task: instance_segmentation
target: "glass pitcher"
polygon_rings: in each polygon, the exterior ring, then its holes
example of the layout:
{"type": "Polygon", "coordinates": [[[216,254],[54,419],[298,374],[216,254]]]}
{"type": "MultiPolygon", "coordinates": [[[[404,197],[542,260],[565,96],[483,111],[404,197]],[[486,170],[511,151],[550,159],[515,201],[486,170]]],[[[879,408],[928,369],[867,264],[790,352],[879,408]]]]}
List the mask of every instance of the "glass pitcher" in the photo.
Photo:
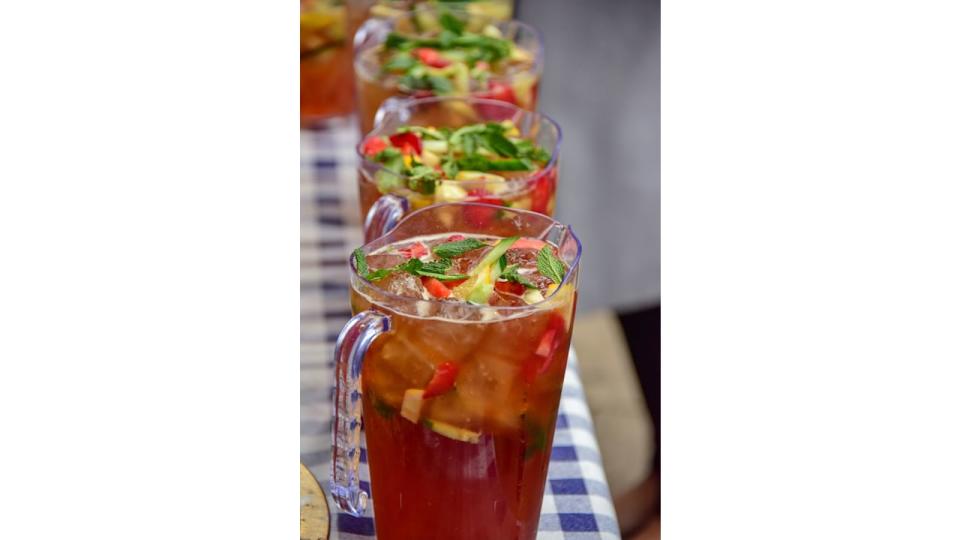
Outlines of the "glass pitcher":
{"type": "Polygon", "coordinates": [[[536,535],[574,318],[581,246],[571,229],[542,214],[477,203],[438,204],[409,214],[397,227],[361,248],[366,254],[413,237],[448,233],[532,237],[553,244],[569,269],[560,285],[540,303],[518,306],[491,306],[397,296],[360,277],[351,257],[351,305],[354,315],[341,331],[335,349],[336,390],[331,494],[341,509],[357,517],[364,513],[368,495],[359,485],[360,438],[361,424],[365,430],[372,492],[376,502],[375,523],[379,540],[462,540],[466,539],[533,540],[536,535]],[[408,414],[408,394],[426,386],[443,363],[457,365],[453,390],[421,401],[416,417],[408,414]],[[495,217],[484,226],[476,228],[470,214],[484,211],[495,217]]]}
{"type": "Polygon", "coordinates": [[[473,201],[495,204],[552,215],[555,209],[560,151],[562,136],[560,128],[551,118],[541,113],[529,111],[505,102],[473,97],[431,97],[404,99],[390,98],[377,112],[376,128],[365,136],[357,146],[359,200],[367,241],[376,238],[376,232],[390,230],[409,210],[416,210],[435,203],[473,201]],[[540,170],[504,172],[492,177],[488,175],[475,180],[443,180],[430,194],[410,188],[407,177],[389,170],[363,152],[364,142],[372,137],[388,136],[402,126],[427,126],[455,129],[472,124],[508,120],[513,122],[522,138],[528,139],[550,153],[550,159],[540,170]]]}
{"type": "MultiPolygon", "coordinates": [[[[386,99],[435,92],[450,95],[486,97],[508,101],[526,109],[535,110],[543,67],[543,42],[541,32],[530,25],[514,20],[498,20],[496,16],[468,9],[449,8],[443,2],[436,4],[423,4],[413,11],[390,19],[370,18],[361,25],[354,36],[354,69],[356,80],[357,111],[361,132],[366,133],[373,128],[376,111],[386,99]],[[391,51],[390,40],[407,39],[426,44],[439,40],[444,30],[441,20],[451,16],[460,20],[465,30],[479,35],[487,25],[493,25],[495,33],[511,43],[516,52],[507,57],[522,56],[529,60],[521,67],[507,69],[484,78],[474,77],[467,72],[466,85],[455,85],[443,91],[404,86],[403,78],[384,69],[386,54],[391,51]]],[[[437,70],[429,72],[438,75],[446,72],[437,70]]],[[[467,67],[471,70],[477,66],[472,62],[467,67]]],[[[460,8],[469,4],[459,3],[460,8]]]]}

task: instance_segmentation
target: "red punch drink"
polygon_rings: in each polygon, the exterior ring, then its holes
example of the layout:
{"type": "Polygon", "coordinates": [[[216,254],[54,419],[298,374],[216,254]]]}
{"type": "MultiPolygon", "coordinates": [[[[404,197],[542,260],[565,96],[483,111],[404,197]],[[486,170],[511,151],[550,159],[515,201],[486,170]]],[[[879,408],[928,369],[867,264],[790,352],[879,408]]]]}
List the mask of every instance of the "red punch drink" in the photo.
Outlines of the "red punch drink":
{"type": "Polygon", "coordinates": [[[570,230],[543,215],[480,204],[437,205],[411,214],[386,236],[353,252],[351,304],[356,314],[338,340],[338,376],[333,497],[347,510],[361,511],[363,496],[351,490],[352,448],[357,412],[350,388],[360,389],[378,537],[383,540],[535,539],[575,310],[580,245],[570,230]],[[483,233],[471,224],[479,211],[492,213],[483,233]]]}

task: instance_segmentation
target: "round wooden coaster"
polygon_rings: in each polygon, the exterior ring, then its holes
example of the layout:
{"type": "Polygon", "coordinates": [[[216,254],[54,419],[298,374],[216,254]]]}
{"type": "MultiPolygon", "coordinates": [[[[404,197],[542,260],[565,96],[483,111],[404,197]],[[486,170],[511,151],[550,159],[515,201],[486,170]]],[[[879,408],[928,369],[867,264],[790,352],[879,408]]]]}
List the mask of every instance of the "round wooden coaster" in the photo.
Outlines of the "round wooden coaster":
{"type": "Polygon", "coordinates": [[[300,512],[301,516],[300,529],[301,540],[328,540],[330,528],[330,515],[325,494],[314,476],[304,465],[300,463],[300,512]]]}

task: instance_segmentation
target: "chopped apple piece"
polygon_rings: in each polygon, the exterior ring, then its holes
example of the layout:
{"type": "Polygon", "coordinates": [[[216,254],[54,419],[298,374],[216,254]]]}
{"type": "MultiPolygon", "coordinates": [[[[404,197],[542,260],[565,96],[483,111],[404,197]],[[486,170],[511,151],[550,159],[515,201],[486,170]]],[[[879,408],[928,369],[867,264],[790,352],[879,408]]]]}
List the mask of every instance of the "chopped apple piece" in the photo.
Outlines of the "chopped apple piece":
{"type": "Polygon", "coordinates": [[[400,413],[402,417],[414,423],[418,423],[423,403],[423,396],[424,390],[420,389],[407,389],[404,394],[400,413]]]}

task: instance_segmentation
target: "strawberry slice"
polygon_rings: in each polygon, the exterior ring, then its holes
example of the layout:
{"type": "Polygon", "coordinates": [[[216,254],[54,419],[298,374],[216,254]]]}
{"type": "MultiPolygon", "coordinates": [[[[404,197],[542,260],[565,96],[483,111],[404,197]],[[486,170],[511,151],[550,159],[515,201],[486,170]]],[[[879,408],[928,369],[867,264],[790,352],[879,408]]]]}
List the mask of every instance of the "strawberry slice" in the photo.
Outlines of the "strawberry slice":
{"type": "Polygon", "coordinates": [[[551,317],[534,353],[524,363],[521,368],[525,382],[531,383],[540,375],[547,371],[552,363],[563,337],[566,326],[565,318],[555,312],[551,317]]]}
{"type": "Polygon", "coordinates": [[[431,398],[445,393],[452,389],[459,370],[457,364],[447,361],[436,366],[434,373],[423,393],[423,399],[431,398]]]}
{"type": "Polygon", "coordinates": [[[555,189],[555,173],[552,171],[546,174],[542,174],[535,182],[531,195],[531,210],[540,213],[546,213],[549,205],[550,198],[555,189]]]}
{"type": "Polygon", "coordinates": [[[429,277],[421,277],[421,280],[424,286],[431,295],[437,298],[446,298],[451,295],[451,291],[442,282],[435,278],[429,277]]]}
{"type": "Polygon", "coordinates": [[[422,149],[421,139],[414,132],[405,132],[403,133],[397,133],[390,136],[389,139],[392,145],[400,149],[402,153],[408,155],[414,153],[420,156],[422,149]]]}
{"type": "Polygon", "coordinates": [[[427,254],[427,248],[423,243],[417,242],[407,247],[402,249],[397,250],[398,253],[403,255],[408,258],[419,258],[427,254]]]}
{"type": "Polygon", "coordinates": [[[413,50],[413,54],[424,64],[431,67],[438,68],[446,67],[451,63],[446,58],[442,57],[438,50],[431,48],[418,48],[413,50]]]}
{"type": "Polygon", "coordinates": [[[524,295],[525,287],[519,283],[508,281],[497,281],[494,286],[496,290],[502,292],[511,294],[519,296],[524,295]]]}
{"type": "Polygon", "coordinates": [[[361,148],[362,153],[366,156],[372,157],[388,147],[388,143],[381,137],[370,137],[365,140],[361,148]]]}
{"type": "MultiPolygon", "coordinates": [[[[517,100],[512,88],[508,84],[492,81],[489,84],[488,90],[475,93],[476,97],[500,101],[512,104],[517,106],[517,100]]],[[[512,117],[514,113],[509,108],[492,106],[478,103],[474,107],[483,119],[488,120],[500,121],[512,117]]]]}
{"type": "Polygon", "coordinates": [[[521,249],[525,248],[539,250],[546,245],[546,242],[538,239],[532,238],[519,238],[511,247],[511,249],[521,249]]]}
{"type": "Polygon", "coordinates": [[[514,91],[509,85],[495,81],[491,81],[489,84],[488,98],[498,100],[517,105],[517,100],[514,91]]]}

